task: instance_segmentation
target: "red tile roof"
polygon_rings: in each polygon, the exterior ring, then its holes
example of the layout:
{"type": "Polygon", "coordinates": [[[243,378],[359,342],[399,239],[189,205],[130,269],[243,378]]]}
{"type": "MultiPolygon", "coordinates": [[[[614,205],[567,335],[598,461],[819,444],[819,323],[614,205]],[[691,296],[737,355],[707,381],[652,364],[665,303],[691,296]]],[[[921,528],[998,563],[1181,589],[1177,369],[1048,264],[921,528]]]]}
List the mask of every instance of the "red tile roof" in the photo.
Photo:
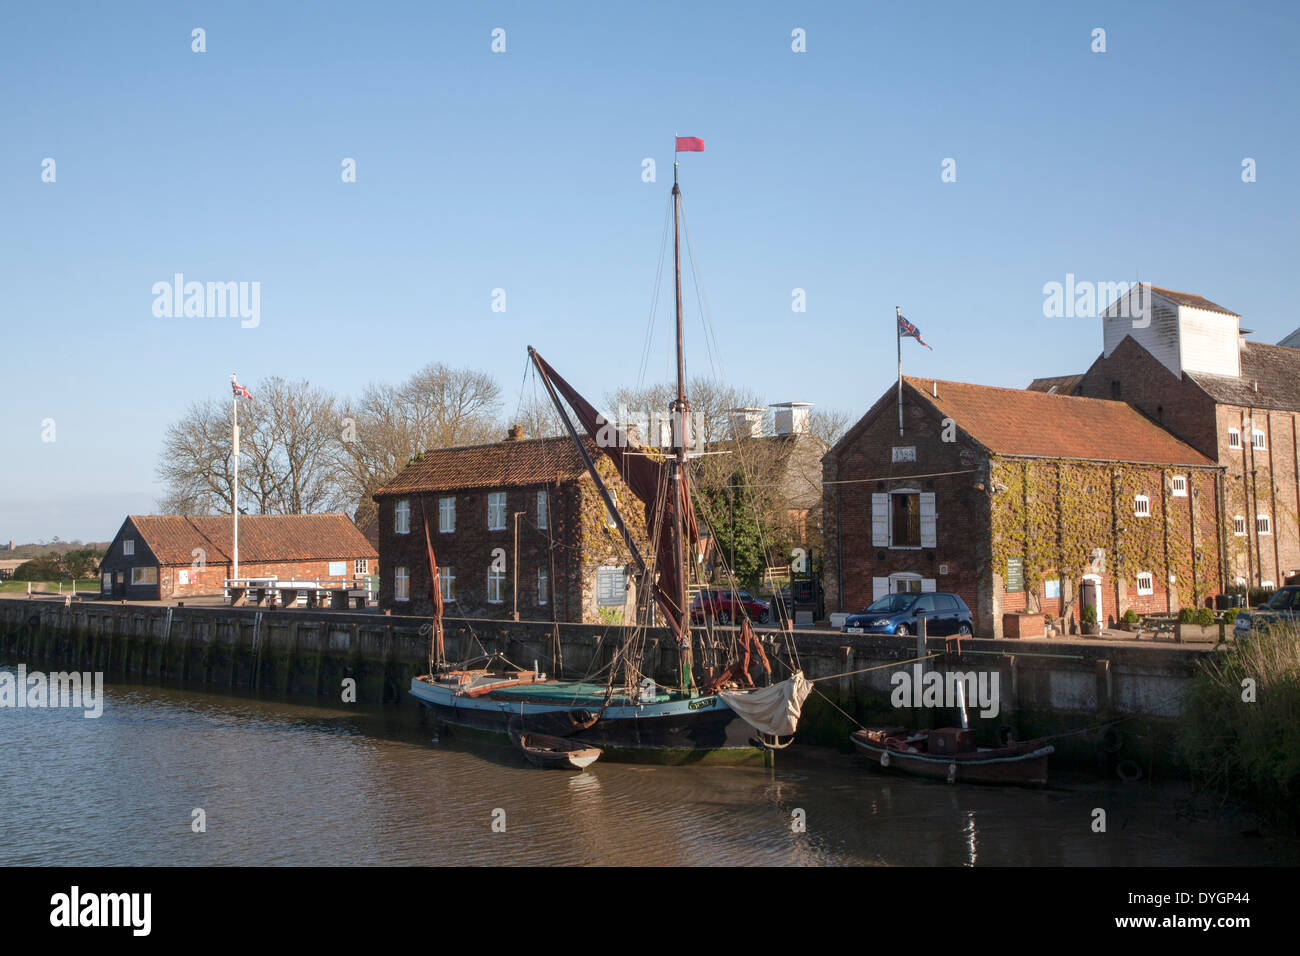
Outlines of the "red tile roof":
{"type": "Polygon", "coordinates": [[[1179,305],[1209,311],[1217,312],[1239,317],[1239,315],[1198,295],[1176,291],[1154,286],[1149,286],[1154,292],[1158,293],[1179,305]]]}
{"type": "MultiPolygon", "coordinates": [[[[512,441],[508,440],[486,445],[456,447],[426,451],[421,459],[413,461],[375,493],[375,498],[397,494],[548,484],[576,480],[586,473],[585,465],[571,439],[566,436],[512,441]]],[[[598,450],[589,439],[585,443],[594,460],[598,450]]]]}
{"type": "MultiPolygon", "coordinates": [[[[303,560],[340,560],[379,557],[375,550],[347,516],[342,514],[241,515],[239,523],[240,561],[251,563],[303,560]]],[[[233,521],[231,516],[131,515],[129,519],[161,565],[189,565],[195,560],[194,549],[202,549],[208,563],[230,563],[233,546],[233,521]]]]}
{"type": "Polygon", "coordinates": [[[1051,393],[906,377],[905,382],[925,401],[992,453],[1017,456],[1205,466],[1216,464],[1125,403],[1051,393]],[[932,386],[937,387],[937,397],[932,394],[932,386]]]}

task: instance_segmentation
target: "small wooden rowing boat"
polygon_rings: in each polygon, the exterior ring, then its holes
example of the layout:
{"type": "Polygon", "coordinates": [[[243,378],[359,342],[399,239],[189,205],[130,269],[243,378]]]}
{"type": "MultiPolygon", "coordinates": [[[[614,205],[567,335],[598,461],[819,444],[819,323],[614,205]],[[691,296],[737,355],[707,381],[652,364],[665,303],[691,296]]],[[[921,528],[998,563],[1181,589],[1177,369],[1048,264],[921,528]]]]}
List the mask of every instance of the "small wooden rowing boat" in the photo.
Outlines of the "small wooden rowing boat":
{"type": "Polygon", "coordinates": [[[602,749],[563,738],[511,729],[509,734],[512,742],[530,762],[537,766],[549,769],[584,769],[597,761],[602,754],[602,749]]]}
{"type": "Polygon", "coordinates": [[[1047,781],[1047,760],[1055,748],[1041,740],[1022,742],[1011,741],[997,748],[976,748],[970,731],[951,728],[913,731],[896,728],[868,728],[852,732],[851,739],[859,751],[876,760],[881,767],[915,775],[946,780],[950,783],[962,782],[1009,785],[1044,785],[1047,781]]]}

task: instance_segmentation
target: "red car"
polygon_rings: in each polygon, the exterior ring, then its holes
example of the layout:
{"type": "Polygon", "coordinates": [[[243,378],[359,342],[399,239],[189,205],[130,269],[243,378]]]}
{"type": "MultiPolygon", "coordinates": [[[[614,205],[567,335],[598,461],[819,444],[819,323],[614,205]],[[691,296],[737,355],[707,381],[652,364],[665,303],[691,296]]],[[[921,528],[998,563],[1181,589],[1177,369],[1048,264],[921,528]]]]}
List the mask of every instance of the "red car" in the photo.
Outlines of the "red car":
{"type": "Polygon", "coordinates": [[[692,603],[691,610],[692,621],[698,623],[703,622],[706,617],[714,617],[719,623],[728,624],[747,617],[758,623],[768,623],[772,617],[772,612],[769,604],[752,596],[744,591],[734,592],[727,589],[706,589],[699,592],[692,603]]]}

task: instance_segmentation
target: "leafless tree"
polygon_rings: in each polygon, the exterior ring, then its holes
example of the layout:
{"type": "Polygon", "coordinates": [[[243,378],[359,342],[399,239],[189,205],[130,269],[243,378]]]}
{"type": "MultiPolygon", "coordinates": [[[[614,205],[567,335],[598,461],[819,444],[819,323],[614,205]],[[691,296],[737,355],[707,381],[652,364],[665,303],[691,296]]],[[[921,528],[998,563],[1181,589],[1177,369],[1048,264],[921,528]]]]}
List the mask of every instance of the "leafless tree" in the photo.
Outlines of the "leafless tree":
{"type": "Polygon", "coordinates": [[[335,448],[336,476],[341,494],[354,505],[357,523],[364,525],[372,516],[375,506],[371,496],[416,455],[426,450],[495,441],[504,434],[499,418],[502,390],[489,374],[475,370],[451,368],[441,363],[431,363],[399,385],[371,383],[357,400],[347,403],[340,412],[339,441],[335,448]]]}

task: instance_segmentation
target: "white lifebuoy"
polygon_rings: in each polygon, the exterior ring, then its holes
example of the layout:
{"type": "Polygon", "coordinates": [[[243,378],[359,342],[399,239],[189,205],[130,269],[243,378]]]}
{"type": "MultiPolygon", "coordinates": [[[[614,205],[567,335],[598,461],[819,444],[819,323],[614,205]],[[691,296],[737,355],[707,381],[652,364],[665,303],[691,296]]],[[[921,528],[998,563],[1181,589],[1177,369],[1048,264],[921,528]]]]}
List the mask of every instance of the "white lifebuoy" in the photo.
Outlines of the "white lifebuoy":
{"type": "Polygon", "coordinates": [[[947,773],[947,781],[950,785],[956,781],[957,773],[957,766],[955,762],[948,764],[947,773]]]}
{"type": "Polygon", "coordinates": [[[890,755],[887,750],[881,754],[880,762],[881,766],[886,768],[890,766],[890,755]]]}

